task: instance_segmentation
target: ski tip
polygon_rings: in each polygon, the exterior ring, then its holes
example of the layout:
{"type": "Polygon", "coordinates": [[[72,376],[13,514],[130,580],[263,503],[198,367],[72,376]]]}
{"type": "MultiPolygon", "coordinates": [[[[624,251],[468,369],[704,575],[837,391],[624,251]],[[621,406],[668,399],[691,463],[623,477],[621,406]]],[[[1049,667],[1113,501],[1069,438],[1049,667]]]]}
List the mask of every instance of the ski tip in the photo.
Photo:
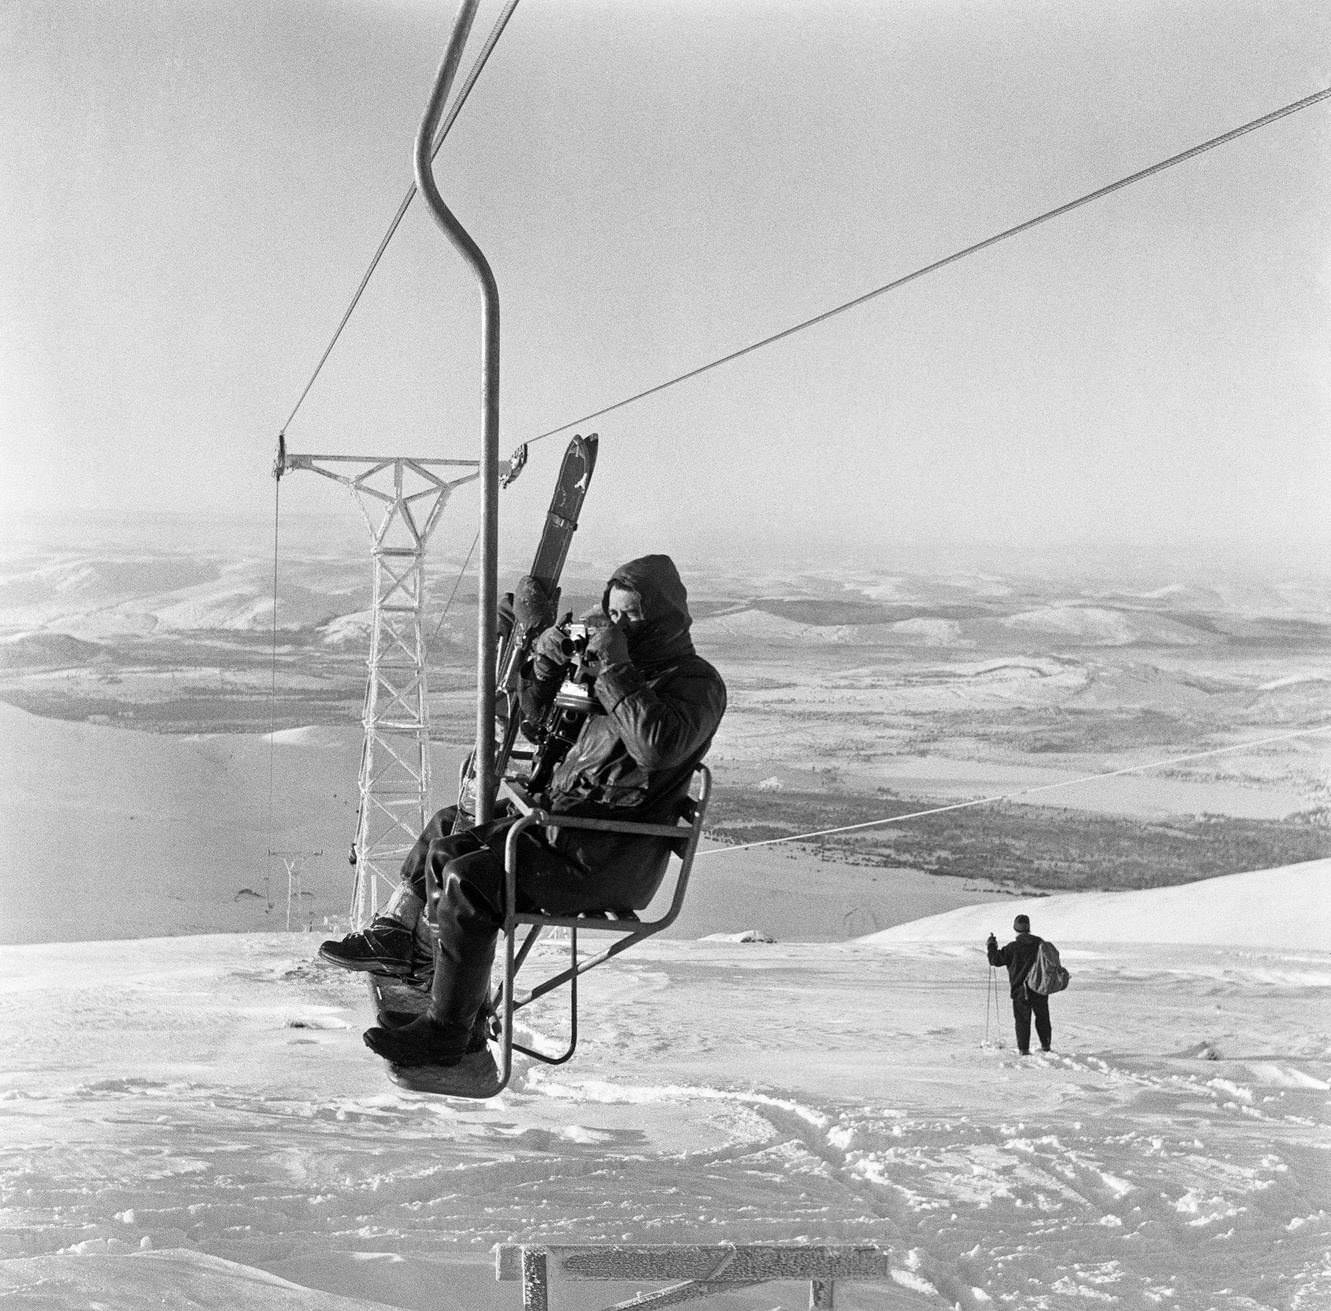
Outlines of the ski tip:
{"type": "Polygon", "coordinates": [[[599,436],[596,432],[591,434],[575,436],[571,444],[571,449],[579,451],[588,466],[587,472],[589,476],[594,467],[599,443],[599,436]]]}

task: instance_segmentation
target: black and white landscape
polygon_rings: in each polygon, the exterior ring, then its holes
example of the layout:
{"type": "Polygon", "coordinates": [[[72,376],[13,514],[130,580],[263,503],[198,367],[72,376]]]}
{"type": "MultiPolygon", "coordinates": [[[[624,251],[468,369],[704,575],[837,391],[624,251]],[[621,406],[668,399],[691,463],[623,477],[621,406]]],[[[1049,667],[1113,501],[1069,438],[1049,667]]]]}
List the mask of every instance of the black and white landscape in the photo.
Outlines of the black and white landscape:
{"type": "MultiPolygon", "coordinates": [[[[1324,0],[977,4],[970,0],[328,0],[165,3],[13,0],[0,10],[0,622],[0,1303],[8,1311],[515,1309],[520,1288],[494,1281],[493,1244],[877,1244],[891,1263],[881,1284],[837,1284],[841,1311],[1327,1311],[1331,1306],[1331,658],[1331,393],[1326,384],[1330,6],[1324,0]],[[319,473],[450,466],[427,567],[432,804],[448,804],[473,734],[482,433],[499,436],[501,587],[529,568],[565,442],[597,432],[599,457],[564,578],[566,608],[590,606],[617,563],[667,551],[688,581],[697,647],[724,672],[731,704],[709,760],[717,781],[684,912],[671,929],[586,977],[578,1055],[557,1069],[520,1061],[503,1095],[471,1104],[402,1092],[360,1042],[370,1018],[364,982],[317,963],[319,942],[348,928],[371,605],[370,544],[355,503],[319,473]],[[1062,948],[1073,986],[1055,999],[1052,1053],[1017,1056],[1007,997],[982,948],[1021,912],[1062,948]],[[466,258],[420,176],[427,134],[436,185],[474,246],[466,258]],[[439,68],[459,74],[423,123],[439,68]]],[[[753,1286],[708,1299],[720,1311],[790,1311],[812,1301],[808,1285],[753,1286]]],[[[650,1305],[646,1286],[556,1285],[557,1311],[650,1305]]],[[[556,1042],[564,1016],[530,1007],[527,1038],[556,1042]]]]}
{"type": "MultiPolygon", "coordinates": [[[[188,1305],[234,1311],[306,1307],[513,1307],[518,1288],[494,1283],[489,1252],[496,1241],[878,1243],[893,1255],[891,1283],[838,1286],[837,1306],[871,1308],[1171,1308],[1212,1311],[1321,1307],[1331,1300],[1325,1113],[1331,1080],[1327,740],[1328,587],[1295,579],[1201,589],[1164,580],[761,572],[689,575],[697,643],[726,673],[733,702],[713,757],[719,790],[686,915],[673,933],[588,976],[580,1054],[560,1071],[522,1065],[510,1090],[485,1104],[398,1092],[358,1038],[369,1019],[363,983],[314,963],[318,940],[346,920],[366,637],[366,564],[352,555],[284,556],[273,635],[272,560],[230,552],[69,548],[12,552],[0,577],[4,827],[0,1023],[3,1046],[0,1291],[14,1309],[188,1305]],[[1055,1052],[1021,1059],[981,944],[1022,909],[1062,948],[1074,985],[1054,1001],[1055,1052]],[[999,795],[1008,800],[809,839],[801,835],[999,795]],[[271,848],[310,851],[296,903],[271,848]]],[[[465,584],[449,614],[431,619],[441,805],[469,724],[472,614],[465,584]]],[[[802,1305],[807,1289],[773,1284],[714,1299],[735,1309],[802,1305]]],[[[640,1288],[559,1285],[557,1306],[591,1308],[640,1288]]],[[[575,561],[565,586],[570,605],[593,601],[599,576],[575,561]]],[[[534,1017],[536,1035],[557,1037],[560,1015],[534,1017]]],[[[458,565],[439,565],[442,596],[458,565]]]]}

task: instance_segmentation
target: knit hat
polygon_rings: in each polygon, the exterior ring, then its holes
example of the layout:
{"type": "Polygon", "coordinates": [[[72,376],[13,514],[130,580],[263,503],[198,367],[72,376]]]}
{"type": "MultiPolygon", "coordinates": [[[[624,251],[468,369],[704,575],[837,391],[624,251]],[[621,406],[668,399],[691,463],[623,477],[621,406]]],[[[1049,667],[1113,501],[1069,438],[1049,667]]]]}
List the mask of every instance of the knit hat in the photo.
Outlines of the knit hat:
{"type": "Polygon", "coordinates": [[[1030,917],[1024,914],[1018,914],[1013,921],[1013,929],[1017,932],[1030,932],[1030,917]]]}

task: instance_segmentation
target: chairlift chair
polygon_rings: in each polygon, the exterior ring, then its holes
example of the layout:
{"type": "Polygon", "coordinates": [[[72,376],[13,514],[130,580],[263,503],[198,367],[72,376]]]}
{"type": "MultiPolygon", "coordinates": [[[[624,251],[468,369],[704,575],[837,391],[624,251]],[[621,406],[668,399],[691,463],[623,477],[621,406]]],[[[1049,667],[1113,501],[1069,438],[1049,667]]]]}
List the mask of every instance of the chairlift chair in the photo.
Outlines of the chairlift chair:
{"type": "Polygon", "coordinates": [[[496,1011],[499,1048],[500,1090],[510,1081],[514,1050],[549,1065],[561,1065],[573,1057],[578,1039],[578,977],[673,924],[682,909],[711,791],[712,779],[708,766],[700,763],[696,768],[677,823],[650,824],[563,815],[539,807],[514,780],[504,781],[500,792],[522,815],[507,833],[502,933],[504,940],[503,972],[496,1011]],[[572,828],[684,840],[682,850],[672,856],[679,864],[669,905],[657,919],[643,920],[634,911],[609,908],[564,915],[518,910],[519,839],[524,831],[535,827],[572,828]],[[568,1048],[557,1054],[524,1045],[514,1039],[515,1013],[564,985],[569,989],[568,1048]],[[569,930],[569,964],[519,993],[517,977],[543,932],[554,927],[569,930]],[[579,930],[618,934],[613,942],[582,960],[578,959],[579,930]]]}

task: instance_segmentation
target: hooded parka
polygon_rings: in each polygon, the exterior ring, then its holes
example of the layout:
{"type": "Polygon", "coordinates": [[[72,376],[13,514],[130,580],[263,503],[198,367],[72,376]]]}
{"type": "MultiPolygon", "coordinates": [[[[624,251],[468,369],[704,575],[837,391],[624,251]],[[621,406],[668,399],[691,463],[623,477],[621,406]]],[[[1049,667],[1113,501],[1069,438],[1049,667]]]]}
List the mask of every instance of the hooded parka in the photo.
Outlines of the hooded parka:
{"type": "MultiPolygon", "coordinates": [[[[726,688],[716,668],[694,652],[686,589],[670,557],[652,554],[631,561],[616,570],[604,589],[598,621],[607,622],[612,587],[637,596],[643,620],[626,629],[629,660],[599,670],[593,686],[595,707],[552,776],[545,797],[549,809],[562,813],[648,822],[668,822],[676,817],[694,768],[705,756],[726,708],[726,688]]],[[[663,840],[581,830],[553,830],[554,847],[592,873],[611,896],[605,905],[636,910],[646,906],[659,885],[668,863],[669,845],[663,840]]],[[[521,688],[525,716],[535,719],[556,689],[538,681],[528,669],[521,688]]]]}

